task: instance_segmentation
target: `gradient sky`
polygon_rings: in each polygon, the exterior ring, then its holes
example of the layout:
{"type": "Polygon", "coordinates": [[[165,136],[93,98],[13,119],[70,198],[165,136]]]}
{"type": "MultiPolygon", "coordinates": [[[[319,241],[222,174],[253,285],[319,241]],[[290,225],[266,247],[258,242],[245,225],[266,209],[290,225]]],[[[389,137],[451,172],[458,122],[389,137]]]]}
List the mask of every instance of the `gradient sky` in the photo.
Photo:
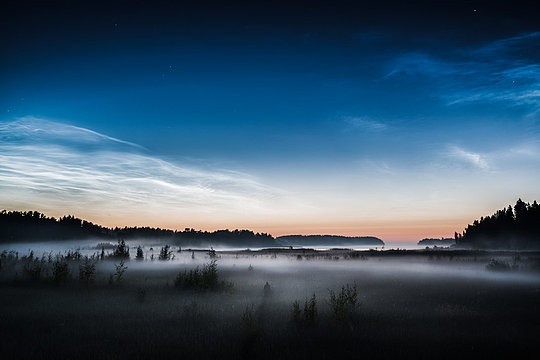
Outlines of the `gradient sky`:
{"type": "Polygon", "coordinates": [[[248,228],[277,235],[292,233],[328,233],[350,235],[374,235],[390,241],[449,236],[482,215],[488,215],[520,198],[526,201],[540,200],[540,14],[532,1],[369,1],[253,1],[249,2],[163,1],[2,1],[0,15],[0,209],[39,210],[54,217],[68,213],[109,226],[145,225],[184,229],[248,228]]]}

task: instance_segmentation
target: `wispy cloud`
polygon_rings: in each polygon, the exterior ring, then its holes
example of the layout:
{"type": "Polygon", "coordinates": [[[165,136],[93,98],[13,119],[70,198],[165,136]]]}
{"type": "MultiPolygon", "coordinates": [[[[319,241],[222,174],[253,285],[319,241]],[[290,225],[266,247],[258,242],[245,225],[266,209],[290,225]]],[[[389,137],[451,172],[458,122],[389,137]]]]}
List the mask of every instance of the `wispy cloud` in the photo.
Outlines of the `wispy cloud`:
{"type": "Polygon", "coordinates": [[[0,123],[0,139],[5,142],[10,141],[38,143],[41,142],[72,142],[80,145],[87,144],[98,144],[102,147],[106,142],[108,145],[115,144],[126,145],[137,148],[144,149],[139,145],[112,137],[84,128],[36,117],[29,116],[8,122],[0,123]]]}
{"type": "Polygon", "coordinates": [[[491,174],[498,173],[519,173],[524,169],[531,170],[536,169],[540,169],[540,141],[528,141],[516,144],[503,146],[487,151],[481,152],[471,150],[462,146],[454,145],[448,145],[443,155],[443,162],[447,164],[449,159],[453,164],[491,174]]]}
{"type": "Polygon", "coordinates": [[[378,132],[383,131],[388,129],[388,125],[379,121],[374,120],[368,117],[343,117],[343,121],[349,126],[356,129],[360,129],[365,131],[378,132]]]}
{"type": "Polygon", "coordinates": [[[449,146],[448,156],[465,164],[473,167],[480,170],[485,171],[490,170],[490,166],[488,161],[485,155],[475,152],[456,146],[449,146]]]}
{"type": "Polygon", "coordinates": [[[518,52],[523,58],[525,54],[524,55],[522,51],[524,46],[526,46],[529,44],[535,44],[540,38],[540,31],[535,31],[537,32],[532,32],[520,34],[512,37],[504,38],[493,41],[483,45],[478,48],[473,50],[473,55],[480,55],[490,57],[494,55],[498,55],[518,52]]]}
{"type": "Polygon", "coordinates": [[[208,170],[194,166],[182,165],[166,161],[149,154],[137,145],[83,128],[35,118],[26,118],[0,124],[0,207],[19,207],[84,212],[104,212],[108,209],[119,215],[149,215],[191,221],[203,215],[215,219],[225,219],[265,215],[272,211],[269,204],[280,199],[281,194],[279,190],[263,184],[252,176],[241,172],[220,169],[208,170]],[[93,144],[92,148],[87,148],[85,144],[93,144]]]}
{"type": "Polygon", "coordinates": [[[395,59],[385,77],[389,80],[398,75],[421,75],[433,77],[433,81],[441,83],[441,98],[450,106],[471,103],[497,103],[509,106],[528,106],[532,112],[540,108],[540,54],[537,49],[540,36],[540,32],[533,32],[490,42],[479,47],[471,49],[460,49],[453,52],[450,57],[443,57],[425,52],[413,52],[405,54],[395,59]]]}
{"type": "Polygon", "coordinates": [[[412,53],[407,53],[400,56],[392,62],[391,68],[384,77],[386,79],[401,75],[434,75],[436,76],[457,74],[460,70],[451,62],[446,62],[429,54],[420,52],[410,52],[412,53]]]}

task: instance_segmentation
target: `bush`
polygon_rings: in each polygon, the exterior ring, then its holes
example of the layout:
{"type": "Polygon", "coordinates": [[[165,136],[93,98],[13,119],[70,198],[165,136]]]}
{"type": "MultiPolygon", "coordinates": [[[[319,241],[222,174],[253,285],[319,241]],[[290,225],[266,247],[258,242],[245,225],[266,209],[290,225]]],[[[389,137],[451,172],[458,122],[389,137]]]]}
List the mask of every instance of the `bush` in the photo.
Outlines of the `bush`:
{"type": "Polygon", "coordinates": [[[123,277],[125,273],[128,268],[125,264],[125,261],[122,259],[118,265],[115,264],[115,273],[112,277],[113,282],[119,284],[123,281],[123,277]]]}
{"type": "Polygon", "coordinates": [[[510,264],[504,261],[492,258],[488,263],[485,268],[490,271],[506,271],[511,269],[511,268],[510,264]]]}
{"type": "Polygon", "coordinates": [[[293,302],[293,307],[292,314],[293,322],[299,325],[313,326],[316,325],[318,319],[317,302],[315,294],[313,294],[311,298],[305,300],[304,305],[303,312],[302,312],[298,301],[293,302]]]}
{"type": "MultiPolygon", "coordinates": [[[[43,261],[40,260],[36,258],[33,258],[33,256],[28,257],[30,258],[24,259],[25,261],[23,266],[23,270],[24,274],[30,278],[31,280],[36,281],[40,280],[44,271],[44,266],[43,261]]],[[[31,255],[33,255],[32,252],[31,255]]]]}
{"type": "Polygon", "coordinates": [[[144,254],[142,249],[141,246],[138,246],[137,248],[136,255],[136,259],[139,260],[143,260],[144,258],[144,254]]]}
{"type": "Polygon", "coordinates": [[[350,318],[356,311],[358,306],[357,301],[357,288],[356,284],[351,286],[348,284],[343,286],[338,294],[334,293],[334,291],[330,290],[330,304],[333,314],[335,318],[338,322],[347,322],[350,318]]]}
{"type": "Polygon", "coordinates": [[[219,280],[219,276],[217,268],[217,260],[212,260],[207,264],[203,265],[202,269],[197,268],[178,274],[175,280],[175,286],[181,288],[195,290],[208,290],[231,287],[233,285],[219,280]]]}
{"type": "Polygon", "coordinates": [[[54,282],[58,284],[66,282],[69,278],[70,274],[68,264],[64,257],[60,255],[60,257],[56,259],[53,265],[52,277],[54,282]]]}
{"type": "Polygon", "coordinates": [[[161,248],[160,253],[158,259],[161,260],[170,260],[172,252],[169,245],[165,245],[165,246],[161,248]]]}
{"type": "Polygon", "coordinates": [[[111,257],[116,258],[125,259],[129,259],[130,255],[129,254],[129,248],[126,244],[124,240],[118,240],[118,243],[114,249],[112,255],[111,253],[111,257]]]}
{"type": "Polygon", "coordinates": [[[93,282],[95,278],[96,270],[96,261],[87,257],[85,257],[82,263],[79,264],[79,281],[87,285],[93,282]]]}

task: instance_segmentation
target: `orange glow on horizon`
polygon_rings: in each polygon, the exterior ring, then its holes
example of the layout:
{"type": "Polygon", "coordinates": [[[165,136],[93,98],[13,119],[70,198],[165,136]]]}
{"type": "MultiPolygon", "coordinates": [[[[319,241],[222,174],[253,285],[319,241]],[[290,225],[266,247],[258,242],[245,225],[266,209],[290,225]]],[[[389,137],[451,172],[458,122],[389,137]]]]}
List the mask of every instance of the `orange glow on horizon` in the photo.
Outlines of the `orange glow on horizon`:
{"type": "Polygon", "coordinates": [[[173,220],[162,217],[139,216],[117,217],[106,214],[96,214],[92,212],[61,213],[50,211],[43,211],[37,210],[50,217],[61,217],[65,215],[71,215],[107,227],[142,227],[146,226],[165,229],[182,230],[189,228],[205,231],[213,231],[221,229],[247,229],[255,232],[268,233],[275,237],[279,236],[296,234],[298,235],[325,234],[349,236],[374,236],[386,241],[418,241],[424,238],[430,238],[453,237],[456,230],[459,234],[472,219],[448,219],[412,220],[330,223],[309,223],[304,221],[296,223],[277,221],[273,224],[251,221],[226,223],[220,220],[212,221],[205,221],[173,220]]]}

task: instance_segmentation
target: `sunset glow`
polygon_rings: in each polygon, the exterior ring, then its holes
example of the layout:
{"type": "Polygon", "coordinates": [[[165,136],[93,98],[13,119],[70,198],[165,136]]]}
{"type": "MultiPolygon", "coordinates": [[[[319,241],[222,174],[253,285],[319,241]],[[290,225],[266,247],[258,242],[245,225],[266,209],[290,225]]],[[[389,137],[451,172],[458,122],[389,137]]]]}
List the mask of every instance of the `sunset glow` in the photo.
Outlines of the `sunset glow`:
{"type": "Polygon", "coordinates": [[[452,236],[475,219],[515,202],[518,197],[528,202],[540,198],[540,61],[538,23],[523,13],[450,4],[444,11],[406,7],[387,17],[385,5],[349,10],[323,2],[308,7],[297,5],[255,6],[238,11],[221,5],[211,9],[189,3],[183,11],[162,11],[133,4],[128,12],[114,6],[114,16],[104,16],[100,3],[85,11],[69,8],[66,16],[51,11],[17,12],[3,22],[2,48],[0,96],[0,210],[38,210],[52,217],[70,214],[107,226],[149,226],[176,229],[189,227],[206,230],[245,228],[274,235],[307,234],[370,235],[393,241],[452,236]]]}

